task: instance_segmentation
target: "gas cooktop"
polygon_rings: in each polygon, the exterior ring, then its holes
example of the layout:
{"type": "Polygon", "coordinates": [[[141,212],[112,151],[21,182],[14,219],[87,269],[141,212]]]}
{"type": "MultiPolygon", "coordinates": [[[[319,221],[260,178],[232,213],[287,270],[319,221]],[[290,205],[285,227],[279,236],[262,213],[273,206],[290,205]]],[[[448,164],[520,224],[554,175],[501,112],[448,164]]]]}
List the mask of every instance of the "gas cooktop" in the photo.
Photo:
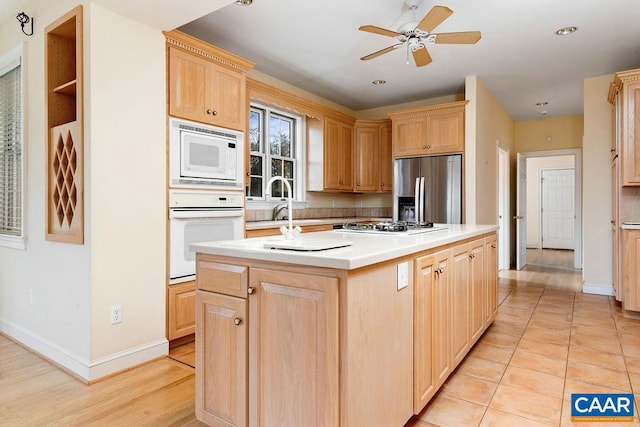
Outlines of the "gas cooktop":
{"type": "Polygon", "coordinates": [[[338,232],[380,234],[403,235],[412,235],[425,233],[444,230],[448,229],[448,225],[444,224],[435,224],[431,222],[414,222],[399,221],[395,222],[361,223],[344,223],[341,228],[334,230],[338,232]]]}

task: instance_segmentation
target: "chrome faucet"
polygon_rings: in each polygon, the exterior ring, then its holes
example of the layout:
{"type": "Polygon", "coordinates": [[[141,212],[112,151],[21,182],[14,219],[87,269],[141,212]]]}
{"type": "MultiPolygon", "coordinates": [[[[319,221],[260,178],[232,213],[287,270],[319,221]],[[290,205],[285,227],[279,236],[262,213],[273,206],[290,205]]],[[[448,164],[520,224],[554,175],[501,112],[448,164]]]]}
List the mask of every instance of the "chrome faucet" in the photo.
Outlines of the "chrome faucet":
{"type": "MultiPolygon", "coordinates": [[[[275,206],[273,210],[272,219],[273,221],[277,220],[278,214],[285,209],[289,209],[288,208],[286,204],[279,204],[275,206]]],[[[286,220],[288,218],[286,217],[282,218],[286,220]]],[[[289,215],[291,215],[291,212],[288,212],[289,215]]]]}
{"type": "Polygon", "coordinates": [[[283,225],[280,229],[281,232],[287,240],[292,240],[301,232],[301,228],[299,226],[293,227],[292,214],[293,210],[292,208],[293,196],[291,187],[288,181],[284,177],[280,176],[273,176],[268,182],[266,188],[266,195],[270,195],[271,186],[273,182],[277,180],[282,181],[285,185],[287,189],[288,193],[287,207],[288,211],[288,228],[283,225]]]}

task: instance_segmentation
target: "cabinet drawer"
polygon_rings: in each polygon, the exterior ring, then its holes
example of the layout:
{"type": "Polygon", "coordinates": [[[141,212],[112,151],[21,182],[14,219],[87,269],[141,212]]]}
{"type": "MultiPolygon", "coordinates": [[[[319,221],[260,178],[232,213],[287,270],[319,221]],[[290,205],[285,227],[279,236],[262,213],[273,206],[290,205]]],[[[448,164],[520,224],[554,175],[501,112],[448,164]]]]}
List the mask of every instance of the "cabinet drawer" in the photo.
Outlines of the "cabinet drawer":
{"type": "Polygon", "coordinates": [[[197,289],[204,290],[245,298],[247,297],[248,279],[248,267],[211,262],[206,260],[198,260],[196,280],[197,289]]]}

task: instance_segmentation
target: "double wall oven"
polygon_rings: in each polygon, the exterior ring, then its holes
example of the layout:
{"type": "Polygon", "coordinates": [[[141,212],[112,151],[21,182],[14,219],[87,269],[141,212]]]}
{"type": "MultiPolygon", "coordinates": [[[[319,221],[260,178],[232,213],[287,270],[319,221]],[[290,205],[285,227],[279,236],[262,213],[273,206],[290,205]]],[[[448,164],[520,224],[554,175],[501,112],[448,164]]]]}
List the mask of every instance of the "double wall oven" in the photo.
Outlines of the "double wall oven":
{"type": "Polygon", "coordinates": [[[200,242],[239,239],[244,237],[244,189],[243,133],[170,117],[169,152],[169,285],[195,280],[195,253],[189,250],[189,244],[200,242]]]}

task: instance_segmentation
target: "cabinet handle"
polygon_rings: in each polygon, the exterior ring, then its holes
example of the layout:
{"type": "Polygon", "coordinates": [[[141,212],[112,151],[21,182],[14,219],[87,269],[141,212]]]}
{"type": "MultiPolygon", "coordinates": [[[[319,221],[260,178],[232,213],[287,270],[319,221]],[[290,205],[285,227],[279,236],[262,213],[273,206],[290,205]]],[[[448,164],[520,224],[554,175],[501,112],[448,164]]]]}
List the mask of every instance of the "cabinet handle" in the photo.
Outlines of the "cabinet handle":
{"type": "Polygon", "coordinates": [[[239,318],[235,318],[234,320],[234,324],[236,325],[240,325],[242,323],[242,319],[239,318]]]}
{"type": "Polygon", "coordinates": [[[612,148],[610,150],[611,153],[615,152],[615,150],[616,149],[612,148]]]}
{"type": "Polygon", "coordinates": [[[444,268],[443,267],[440,267],[434,271],[436,272],[434,273],[441,274],[444,272],[444,268]]]}
{"type": "Polygon", "coordinates": [[[496,248],[496,244],[494,242],[492,245],[491,243],[491,248],[495,249],[496,248]]]}
{"type": "Polygon", "coordinates": [[[253,287],[248,287],[247,291],[249,295],[251,295],[255,293],[255,288],[253,287]]]}
{"type": "Polygon", "coordinates": [[[476,256],[474,255],[476,254],[472,253],[470,255],[469,253],[469,258],[472,259],[476,256]]]}

